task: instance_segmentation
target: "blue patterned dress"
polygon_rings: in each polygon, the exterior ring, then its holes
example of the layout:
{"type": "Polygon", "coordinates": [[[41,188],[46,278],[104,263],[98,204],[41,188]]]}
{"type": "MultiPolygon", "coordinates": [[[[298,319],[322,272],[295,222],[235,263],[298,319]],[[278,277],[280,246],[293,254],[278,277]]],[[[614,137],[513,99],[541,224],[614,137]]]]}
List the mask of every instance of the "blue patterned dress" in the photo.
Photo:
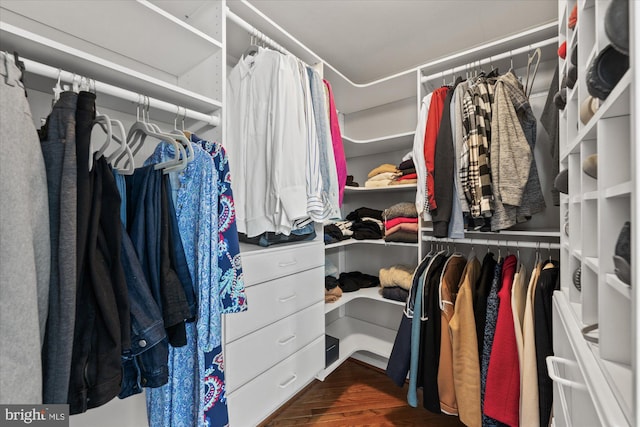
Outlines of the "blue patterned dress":
{"type": "MultiPolygon", "coordinates": [[[[223,425],[228,424],[221,346],[221,314],[230,310],[229,306],[237,306],[236,311],[247,309],[239,259],[229,255],[221,236],[223,227],[231,228],[227,223],[234,219],[233,211],[225,207],[229,202],[222,202],[221,182],[213,158],[197,145],[193,144],[194,158],[183,171],[171,174],[178,223],[187,261],[198,296],[198,315],[196,323],[186,323],[187,345],[179,348],[169,347],[169,383],[162,387],[147,390],[147,405],[149,425],[156,427],[162,426],[181,427],[223,425]],[[225,260],[235,260],[231,274],[227,273],[225,260]],[[214,410],[215,418],[206,417],[205,413],[214,410]],[[227,282],[237,273],[235,281],[227,282]],[[218,217],[219,213],[224,215],[221,222],[218,217]]],[[[146,164],[157,163],[173,157],[173,149],[169,144],[161,143],[146,164]]]]}
{"type": "MultiPolygon", "coordinates": [[[[224,149],[219,143],[202,140],[192,134],[192,141],[200,145],[213,159],[218,178],[218,226],[219,230],[218,251],[218,264],[220,299],[222,303],[222,314],[235,313],[247,310],[246,299],[236,223],[235,208],[231,186],[231,177],[228,158],[224,149]]],[[[220,345],[205,354],[205,372],[204,383],[205,391],[204,398],[201,402],[201,413],[204,413],[205,426],[209,427],[218,426],[224,426],[228,424],[228,417],[224,379],[224,368],[222,346],[220,345]]]]}

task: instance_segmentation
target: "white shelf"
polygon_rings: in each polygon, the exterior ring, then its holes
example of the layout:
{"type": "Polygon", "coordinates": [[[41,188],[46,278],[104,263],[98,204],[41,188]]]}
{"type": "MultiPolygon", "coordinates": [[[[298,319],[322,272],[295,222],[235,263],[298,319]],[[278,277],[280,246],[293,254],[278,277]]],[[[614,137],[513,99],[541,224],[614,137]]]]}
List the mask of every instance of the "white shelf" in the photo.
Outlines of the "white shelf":
{"type": "Polygon", "coordinates": [[[605,190],[604,193],[605,198],[610,198],[625,197],[630,196],[632,192],[633,186],[631,180],[623,183],[613,186],[605,190]]]}
{"type": "Polygon", "coordinates": [[[583,261],[584,261],[585,265],[595,273],[598,274],[599,270],[599,262],[598,258],[592,257],[584,257],[583,261]]]}
{"type": "Polygon", "coordinates": [[[404,306],[405,302],[398,301],[384,298],[380,293],[381,287],[377,286],[378,287],[364,288],[354,292],[343,292],[342,296],[336,301],[332,303],[325,303],[325,314],[326,314],[345,305],[354,300],[360,298],[369,299],[391,304],[396,305],[404,306]]]}
{"type": "Polygon", "coordinates": [[[570,246],[568,241],[565,241],[562,245],[563,249],[567,250],[568,251],[570,250],[570,246]]]}
{"type": "Polygon", "coordinates": [[[370,139],[354,139],[342,134],[342,136],[345,154],[346,158],[351,158],[401,150],[409,150],[412,148],[415,131],[407,132],[370,139]]]}
{"type": "Polygon", "coordinates": [[[418,186],[415,184],[400,184],[396,185],[391,185],[384,187],[359,187],[345,186],[345,193],[353,193],[384,192],[390,192],[408,190],[410,189],[415,190],[418,186]]]}
{"type": "Polygon", "coordinates": [[[587,192],[583,194],[583,200],[587,201],[588,200],[597,200],[598,198],[599,192],[597,191],[590,191],[592,192],[587,192]]]}
{"type": "Polygon", "coordinates": [[[378,239],[374,240],[370,239],[366,240],[358,240],[351,238],[349,239],[325,245],[325,250],[330,249],[353,245],[362,245],[369,244],[389,246],[399,246],[414,247],[418,247],[418,243],[392,242],[387,242],[383,239],[378,239]]]}
{"type": "Polygon", "coordinates": [[[581,203],[582,199],[582,196],[580,195],[575,195],[570,198],[571,203],[576,204],[577,204],[581,203]]]}
{"type": "MultiPolygon", "coordinates": [[[[26,23],[31,31],[0,20],[0,47],[4,50],[18,50],[24,57],[117,86],[205,113],[211,113],[222,107],[221,101],[179,86],[180,77],[211,57],[212,53],[221,49],[214,43],[179,25],[173,25],[163,16],[136,2],[121,2],[116,9],[108,2],[78,2],[74,10],[77,16],[85,16],[97,25],[111,25],[110,22],[118,22],[121,27],[133,30],[140,29],[134,34],[127,33],[127,41],[116,38],[94,40],[96,35],[107,34],[114,35],[113,31],[103,32],[93,26],[84,26],[88,33],[66,34],[55,34],[63,43],[39,35],[50,31],[41,30],[43,24],[29,19],[26,23]],[[162,51],[152,56],[144,52],[151,46],[162,46],[162,51]],[[150,25],[156,28],[168,27],[168,31],[147,32],[150,25]],[[122,17],[134,20],[129,24],[123,22],[122,17]],[[145,58],[144,64],[132,58],[145,58]],[[165,60],[170,53],[172,61],[165,60]]],[[[3,19],[28,11],[27,16],[40,19],[45,23],[56,20],[50,24],[54,26],[66,18],[46,15],[52,8],[37,9],[38,2],[11,2],[14,12],[4,8],[7,4],[3,3],[2,15],[3,19]]]]}
{"type": "Polygon", "coordinates": [[[572,255],[576,258],[580,260],[582,260],[582,251],[579,249],[575,249],[572,251],[572,255]]]}
{"type": "Polygon", "coordinates": [[[596,137],[597,123],[601,119],[623,116],[629,114],[630,102],[630,88],[632,77],[631,70],[628,70],[608,96],[591,119],[580,131],[574,140],[570,142],[567,152],[561,154],[561,158],[565,157],[570,153],[579,152],[578,148],[582,141],[593,139],[596,137]]]}
{"type": "Polygon", "coordinates": [[[631,300],[631,287],[620,280],[616,275],[612,273],[608,273],[606,276],[606,283],[612,288],[626,298],[631,300]]]}
{"type": "Polygon", "coordinates": [[[358,351],[366,351],[385,358],[390,356],[397,331],[386,328],[346,316],[337,320],[326,326],[325,333],[339,339],[339,355],[338,360],[316,375],[318,379],[323,380],[332,372],[354,353],[358,351]]]}

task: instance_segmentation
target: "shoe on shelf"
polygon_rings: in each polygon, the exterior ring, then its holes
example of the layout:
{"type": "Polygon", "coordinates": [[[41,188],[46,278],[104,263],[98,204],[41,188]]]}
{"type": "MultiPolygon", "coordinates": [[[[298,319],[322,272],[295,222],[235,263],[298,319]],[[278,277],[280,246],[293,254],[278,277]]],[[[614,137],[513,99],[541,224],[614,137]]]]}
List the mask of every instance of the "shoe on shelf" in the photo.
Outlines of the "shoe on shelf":
{"type": "Polygon", "coordinates": [[[619,52],[610,45],[608,45],[593,59],[588,69],[586,80],[587,88],[590,95],[605,100],[610,93],[629,68],[629,57],[619,52]]]}
{"type": "Polygon", "coordinates": [[[578,76],[577,67],[574,65],[570,65],[568,69],[566,81],[566,85],[569,89],[573,89],[577,81],[578,76]]]}
{"type": "Polygon", "coordinates": [[[621,53],[627,55],[629,54],[629,0],[613,0],[608,7],[605,16],[604,29],[605,27],[605,33],[610,41],[612,46],[621,53]]]}
{"type": "Polygon", "coordinates": [[[570,62],[572,65],[577,67],[578,48],[578,44],[576,43],[572,50],[570,58],[570,62]]]}
{"type": "Polygon", "coordinates": [[[597,169],[598,161],[598,154],[594,154],[589,156],[584,160],[582,165],[584,173],[593,178],[596,179],[598,178],[598,173],[597,169]]]}
{"type": "Polygon", "coordinates": [[[588,96],[582,103],[580,107],[580,120],[585,126],[594,115],[597,111],[599,107],[599,99],[592,96],[588,96]]]}
{"type": "Polygon", "coordinates": [[[554,188],[561,193],[566,194],[568,194],[568,169],[565,169],[558,174],[554,180],[554,188]]]}
{"type": "Polygon", "coordinates": [[[574,272],[572,279],[573,283],[575,287],[578,291],[581,291],[581,267],[578,267],[574,272]]]}
{"type": "Polygon", "coordinates": [[[615,253],[613,259],[615,267],[615,274],[624,283],[631,286],[631,269],[630,262],[631,258],[630,249],[630,239],[631,227],[630,222],[627,221],[623,226],[618,237],[615,248],[615,253]]]}

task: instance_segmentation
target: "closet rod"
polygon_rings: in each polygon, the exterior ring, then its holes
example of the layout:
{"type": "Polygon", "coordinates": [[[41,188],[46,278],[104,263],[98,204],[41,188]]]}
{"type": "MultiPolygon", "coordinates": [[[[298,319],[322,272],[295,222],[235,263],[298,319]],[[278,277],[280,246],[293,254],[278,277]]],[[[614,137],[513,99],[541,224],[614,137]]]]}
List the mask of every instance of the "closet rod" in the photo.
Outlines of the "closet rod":
{"type": "Polygon", "coordinates": [[[561,247],[559,243],[523,241],[488,239],[480,239],[466,238],[456,239],[434,238],[430,236],[424,236],[422,241],[436,243],[467,244],[482,246],[489,246],[504,247],[521,248],[546,249],[559,250],[561,247]]]}
{"type": "Polygon", "coordinates": [[[258,38],[266,43],[279,52],[284,54],[293,55],[289,51],[257,29],[242,18],[233,12],[227,7],[227,17],[232,21],[248,32],[249,34],[258,38]]]}
{"type": "MultiPolygon", "coordinates": [[[[149,107],[176,114],[214,126],[219,126],[220,120],[219,116],[206,114],[153,98],[144,96],[135,92],[102,82],[91,79],[95,84],[95,88],[96,92],[112,96],[117,98],[135,103],[139,103],[143,100],[147,100],[149,107]]],[[[71,83],[76,79],[82,76],[63,70],[25,58],[19,57],[24,64],[26,71],[35,74],[55,80],[60,76],[61,80],[71,83]]],[[[9,55],[12,61],[13,57],[9,55]]]]}
{"type": "Polygon", "coordinates": [[[485,65],[495,61],[509,58],[514,55],[518,55],[524,53],[553,44],[557,44],[558,40],[558,37],[552,37],[552,38],[515,49],[496,55],[491,56],[483,59],[442,71],[421,77],[421,84],[437,78],[441,79],[444,76],[446,76],[460,72],[466,71],[471,66],[476,66],[485,65]]]}

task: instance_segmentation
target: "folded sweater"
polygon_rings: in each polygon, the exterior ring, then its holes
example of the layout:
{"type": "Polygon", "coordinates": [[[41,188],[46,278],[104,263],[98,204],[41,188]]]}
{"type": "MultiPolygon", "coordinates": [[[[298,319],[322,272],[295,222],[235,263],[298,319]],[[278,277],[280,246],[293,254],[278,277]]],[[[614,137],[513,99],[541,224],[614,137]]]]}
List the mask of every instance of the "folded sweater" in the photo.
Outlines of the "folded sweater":
{"type": "Polygon", "coordinates": [[[387,220],[393,219],[399,217],[413,218],[417,218],[418,215],[415,207],[415,203],[411,202],[402,202],[394,205],[384,210],[383,214],[383,218],[387,220]]]}
{"type": "Polygon", "coordinates": [[[399,265],[394,265],[388,268],[381,268],[379,271],[380,287],[400,287],[406,290],[409,290],[411,286],[413,273],[415,269],[407,265],[397,264],[399,265]]]}
{"type": "Polygon", "coordinates": [[[391,164],[383,164],[375,168],[368,173],[368,178],[371,178],[379,174],[387,172],[398,172],[398,170],[395,165],[391,164]]]}
{"type": "Polygon", "coordinates": [[[417,233],[418,231],[418,224],[416,223],[401,223],[389,228],[385,229],[385,235],[389,235],[399,231],[403,231],[417,233]]]}
{"type": "Polygon", "coordinates": [[[398,231],[385,237],[384,240],[387,242],[393,242],[414,243],[418,243],[418,237],[417,233],[404,231],[398,231]]]}
{"type": "Polygon", "coordinates": [[[418,218],[404,217],[396,217],[396,218],[385,220],[385,227],[386,229],[390,229],[395,226],[402,223],[407,223],[411,224],[412,223],[417,224],[418,222],[418,218]]]}

